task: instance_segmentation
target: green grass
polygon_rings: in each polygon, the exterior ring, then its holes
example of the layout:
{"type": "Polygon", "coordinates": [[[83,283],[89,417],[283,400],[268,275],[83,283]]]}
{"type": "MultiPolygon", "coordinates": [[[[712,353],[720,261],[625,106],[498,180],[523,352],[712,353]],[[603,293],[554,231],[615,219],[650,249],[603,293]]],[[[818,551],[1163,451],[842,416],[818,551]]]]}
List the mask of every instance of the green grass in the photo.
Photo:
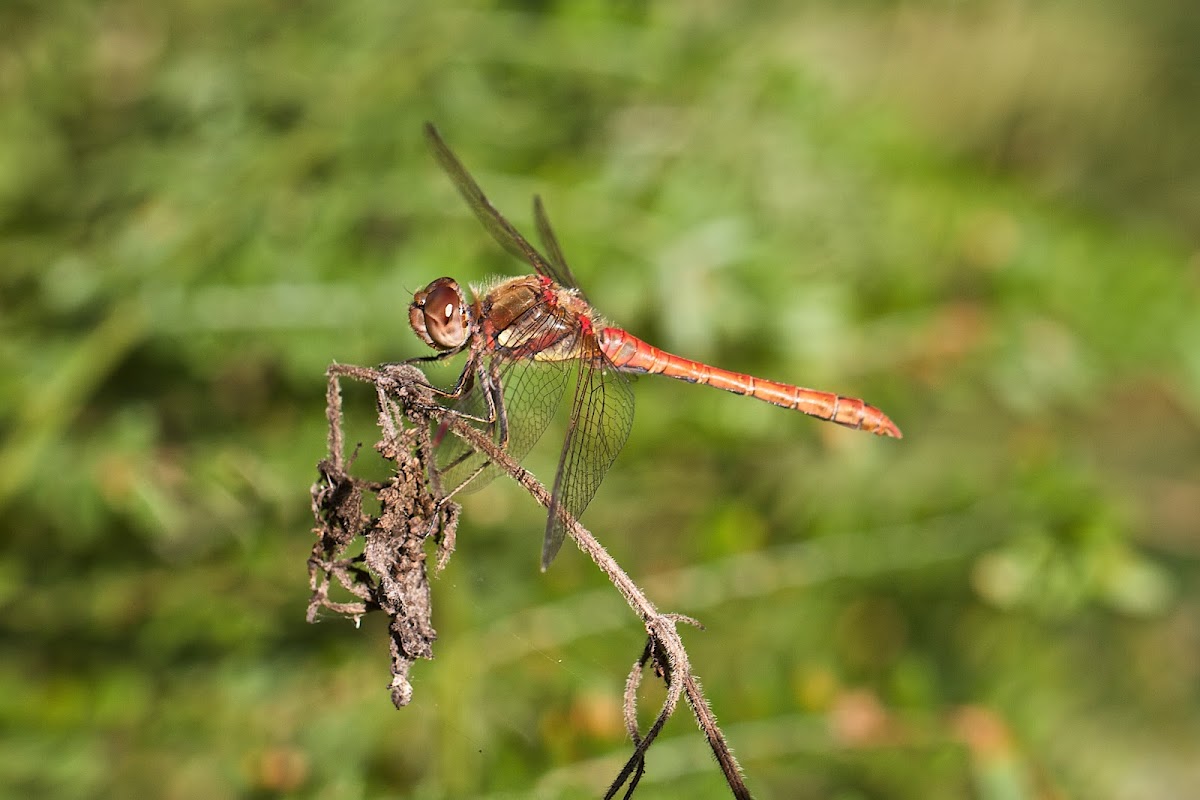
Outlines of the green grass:
{"type": "MultiPolygon", "coordinates": [[[[437,660],[414,667],[414,704],[391,709],[385,632],[379,622],[304,624],[310,486],[324,448],[324,368],[332,361],[372,364],[424,354],[406,323],[411,292],[441,274],[472,282],[525,271],[489,241],[425,151],[420,124],[432,119],[503,212],[531,232],[530,196],[540,193],[588,297],[615,323],[676,352],[756,374],[868,398],[901,425],[904,441],[881,441],[718,392],[653,378],[638,380],[635,430],[584,520],[662,608],[700,616],[708,630],[684,633],[692,659],[757,797],[841,798],[1182,796],[1195,783],[1200,489],[1200,169],[1193,17],[1186,3],[1014,6],[1003,4],[654,4],[476,4],[449,11],[392,3],[72,3],[9,2],[0,11],[0,498],[5,520],[0,565],[0,789],[15,797],[324,797],[598,796],[628,749],[619,718],[622,682],[642,643],[638,625],[588,562],[567,547],[546,575],[538,573],[540,509],[504,481],[468,498],[455,557],[434,586],[437,660]]],[[[680,712],[651,756],[644,796],[725,797],[722,781],[688,715],[680,712]]],[[[348,392],[351,438],[372,442],[372,395],[348,392]]],[[[526,464],[549,481],[557,452],[552,433],[526,464]]]]}

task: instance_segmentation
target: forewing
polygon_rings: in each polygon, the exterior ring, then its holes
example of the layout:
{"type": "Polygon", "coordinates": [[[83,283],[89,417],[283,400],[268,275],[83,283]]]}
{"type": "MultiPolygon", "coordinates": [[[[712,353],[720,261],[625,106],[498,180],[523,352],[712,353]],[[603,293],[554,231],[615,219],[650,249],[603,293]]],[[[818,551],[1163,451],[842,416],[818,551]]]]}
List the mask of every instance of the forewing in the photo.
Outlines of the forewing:
{"type": "Polygon", "coordinates": [[[560,245],[550,223],[540,196],[534,195],[534,218],[539,237],[548,256],[553,271],[549,276],[559,285],[576,289],[586,303],[587,299],[567,263],[560,245]]]}
{"type": "Polygon", "coordinates": [[[542,570],[546,569],[557,554],[565,538],[566,526],[559,517],[558,510],[560,506],[577,520],[593,498],[605,475],[627,440],[633,421],[634,397],[627,379],[596,347],[591,359],[580,361],[579,373],[568,431],[556,476],[543,547],[542,570]]]}
{"type": "Polygon", "coordinates": [[[514,256],[524,260],[534,267],[536,271],[557,280],[555,271],[547,261],[500,213],[491,203],[478,185],[441,137],[435,126],[427,122],[425,126],[426,137],[436,159],[450,178],[477,218],[497,243],[514,256]]]}

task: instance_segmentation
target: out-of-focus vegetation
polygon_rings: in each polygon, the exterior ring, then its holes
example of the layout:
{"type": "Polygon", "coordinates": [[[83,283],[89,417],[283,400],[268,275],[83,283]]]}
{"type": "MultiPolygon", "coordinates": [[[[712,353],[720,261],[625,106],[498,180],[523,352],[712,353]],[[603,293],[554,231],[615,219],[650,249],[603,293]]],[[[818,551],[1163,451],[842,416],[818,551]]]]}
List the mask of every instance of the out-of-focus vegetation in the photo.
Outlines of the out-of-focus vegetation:
{"type": "MultiPolygon", "coordinates": [[[[637,624],[589,563],[568,547],[545,576],[537,571],[542,512],[506,482],[468,497],[456,555],[434,587],[437,659],[414,669],[415,703],[399,713],[388,703],[386,638],[378,622],[304,624],[310,485],[324,447],[323,370],[331,360],[370,364],[424,354],[405,324],[410,292],[443,273],[471,281],[524,271],[485,237],[426,153],[419,124],[433,119],[502,209],[528,230],[530,195],[540,191],[589,297],[618,324],[677,352],[770,377],[862,396],[889,412],[907,438],[883,441],[701,387],[642,378],[634,434],[584,520],[664,608],[702,617],[708,631],[684,633],[715,710],[762,798],[1155,798],[1188,796],[1200,783],[1200,69],[1200,20],[1190,2],[479,4],[454,9],[384,0],[286,3],[8,0],[0,8],[0,603],[0,783],[13,797],[326,797],[596,796],[628,751],[618,712],[625,673],[642,646],[637,624]]],[[[724,797],[723,783],[685,712],[651,753],[645,796],[724,797]]],[[[370,393],[349,394],[350,426],[372,442],[370,393]]],[[[527,463],[548,480],[557,450],[550,438],[527,463]]]]}

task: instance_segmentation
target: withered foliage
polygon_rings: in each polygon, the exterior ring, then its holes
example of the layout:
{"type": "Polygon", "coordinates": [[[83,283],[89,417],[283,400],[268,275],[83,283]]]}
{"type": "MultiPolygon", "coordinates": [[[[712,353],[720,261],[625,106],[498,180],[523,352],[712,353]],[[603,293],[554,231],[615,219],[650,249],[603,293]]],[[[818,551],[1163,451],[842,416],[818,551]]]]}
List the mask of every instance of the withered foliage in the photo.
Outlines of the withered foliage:
{"type": "MultiPolygon", "coordinates": [[[[381,611],[388,615],[392,662],[391,699],[398,709],[411,701],[413,690],[408,676],[414,659],[432,659],[436,634],[431,622],[431,597],[427,558],[429,539],[436,543],[437,569],[444,567],[452,551],[461,508],[446,497],[435,469],[431,429],[435,424],[479,451],[547,508],[551,500],[548,490],[485,435],[436,403],[422,373],[410,365],[386,365],[377,369],[334,364],[327,371],[328,456],[318,463],[319,479],[311,489],[316,538],[308,564],[312,593],[306,617],[314,623],[323,609],[358,619],[370,611],[381,611]],[[349,473],[355,458],[345,454],[340,379],[344,377],[375,385],[380,438],[374,447],[394,468],[387,481],[364,480],[349,473]],[[358,601],[342,602],[329,597],[335,584],[358,601]]],[[[632,797],[644,772],[647,751],[683,696],[688,701],[735,798],[750,798],[742,776],[699,686],[676,628],[678,622],[699,625],[688,616],[660,612],[587,530],[560,508],[569,536],[588,554],[640,618],[648,634],[647,644],[626,679],[625,723],[635,748],[604,797],[632,797]],[[655,720],[643,735],[638,729],[636,695],[647,666],[665,683],[668,694],[655,720]]]]}
{"type": "Polygon", "coordinates": [[[452,550],[460,506],[443,500],[431,477],[432,449],[427,421],[419,418],[420,410],[433,404],[416,368],[396,367],[380,371],[334,365],[330,370],[327,394],[327,415],[329,422],[329,454],[317,464],[320,477],[311,489],[316,538],[308,564],[312,594],[306,615],[309,623],[316,621],[322,609],[357,618],[370,611],[381,611],[388,615],[392,664],[391,697],[397,708],[407,705],[413,696],[408,676],[414,659],[432,659],[436,633],[431,621],[431,594],[426,561],[426,543],[431,536],[437,542],[439,570],[444,566],[452,550]],[[376,385],[381,436],[375,447],[394,467],[394,475],[385,482],[364,480],[349,473],[355,457],[345,457],[339,375],[370,381],[376,385]],[[334,581],[360,602],[337,602],[329,596],[334,581]],[[364,510],[364,497],[372,495],[380,511],[373,515],[364,510]],[[358,543],[361,536],[361,551],[350,555],[358,543]]]}

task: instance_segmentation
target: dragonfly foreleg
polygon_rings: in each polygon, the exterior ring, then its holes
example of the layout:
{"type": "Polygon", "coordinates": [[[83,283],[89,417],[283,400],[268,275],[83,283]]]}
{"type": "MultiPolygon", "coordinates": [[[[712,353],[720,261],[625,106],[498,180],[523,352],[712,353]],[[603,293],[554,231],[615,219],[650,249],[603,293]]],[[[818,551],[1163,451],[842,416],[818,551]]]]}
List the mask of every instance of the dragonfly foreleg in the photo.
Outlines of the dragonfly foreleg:
{"type": "MultiPolygon", "coordinates": [[[[425,385],[438,396],[450,399],[458,399],[470,391],[474,384],[475,374],[478,370],[478,356],[474,352],[452,388],[444,389],[434,385],[426,380],[425,385]]],[[[429,363],[435,363],[460,353],[464,348],[460,347],[430,356],[416,357],[399,362],[393,362],[384,366],[395,364],[411,365],[429,363]]]]}
{"type": "Polygon", "coordinates": [[[466,348],[466,343],[447,350],[441,351],[433,355],[415,357],[399,362],[394,363],[410,364],[427,363],[435,363],[455,356],[462,352],[466,348]]]}

